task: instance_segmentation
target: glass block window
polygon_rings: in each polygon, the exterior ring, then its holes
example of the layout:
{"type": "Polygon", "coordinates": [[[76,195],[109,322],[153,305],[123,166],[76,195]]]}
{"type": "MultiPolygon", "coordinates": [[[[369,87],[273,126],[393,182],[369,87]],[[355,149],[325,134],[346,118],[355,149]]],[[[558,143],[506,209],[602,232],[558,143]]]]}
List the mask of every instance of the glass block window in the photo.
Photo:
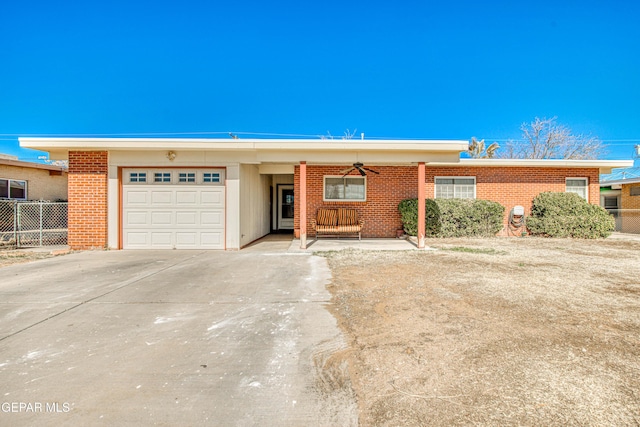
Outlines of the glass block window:
{"type": "Polygon", "coordinates": [[[475,177],[437,177],[435,180],[435,198],[462,198],[475,199],[476,195],[476,181],[475,177]]]}
{"type": "Polygon", "coordinates": [[[348,176],[342,177],[334,177],[324,176],[324,201],[330,201],[334,200],[343,201],[366,201],[366,177],[352,177],[348,176]]]}
{"type": "Polygon", "coordinates": [[[170,183],[171,181],[171,173],[167,172],[161,173],[163,172],[158,172],[154,173],[154,182],[159,183],[170,183]]]}
{"type": "Polygon", "coordinates": [[[566,192],[572,192],[577,194],[586,200],[588,199],[588,182],[587,178],[566,178],[566,192]]]}
{"type": "Polygon", "coordinates": [[[196,177],[196,176],[195,172],[180,172],[179,175],[179,182],[182,183],[195,183],[196,177]]]}

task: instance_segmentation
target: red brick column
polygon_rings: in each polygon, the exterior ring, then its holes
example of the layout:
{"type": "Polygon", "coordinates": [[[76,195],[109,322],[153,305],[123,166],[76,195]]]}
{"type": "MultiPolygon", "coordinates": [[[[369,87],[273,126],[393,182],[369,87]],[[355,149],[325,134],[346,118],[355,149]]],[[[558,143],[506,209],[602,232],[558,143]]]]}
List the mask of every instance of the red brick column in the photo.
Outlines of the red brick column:
{"type": "Polygon", "coordinates": [[[69,151],[68,197],[68,243],[71,249],[104,249],[107,245],[107,195],[108,173],[108,153],[104,151],[69,151]]]}
{"type": "Polygon", "coordinates": [[[418,249],[423,249],[425,246],[426,224],[426,196],[425,192],[426,186],[426,179],[425,162],[419,162],[418,165],[418,228],[417,232],[418,244],[418,249]]]}
{"type": "Polygon", "coordinates": [[[300,221],[300,245],[301,249],[306,249],[307,243],[307,166],[305,161],[301,161],[300,164],[300,215],[304,220],[300,221]]]}

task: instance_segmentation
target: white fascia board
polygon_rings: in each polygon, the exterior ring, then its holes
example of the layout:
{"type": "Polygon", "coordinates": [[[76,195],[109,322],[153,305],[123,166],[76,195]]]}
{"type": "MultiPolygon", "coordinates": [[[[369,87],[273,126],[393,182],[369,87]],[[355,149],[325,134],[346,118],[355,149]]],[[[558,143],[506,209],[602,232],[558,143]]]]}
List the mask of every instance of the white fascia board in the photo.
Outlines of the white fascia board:
{"type": "Polygon", "coordinates": [[[182,150],[267,151],[291,150],[312,151],[341,151],[345,150],[372,151],[387,151],[460,152],[468,150],[468,142],[455,140],[448,141],[444,140],[330,140],[308,139],[202,139],[180,138],[29,138],[19,138],[21,147],[49,151],[64,149],[69,150],[79,149],[84,150],[182,150]]]}
{"type": "Polygon", "coordinates": [[[460,165],[471,166],[492,166],[515,167],[545,167],[556,168],[560,167],[575,168],[609,168],[628,167],[633,165],[633,160],[584,160],[562,159],[460,159],[460,165]]]}
{"type": "Polygon", "coordinates": [[[638,178],[631,178],[622,180],[602,181],[600,183],[600,187],[605,187],[613,185],[620,185],[631,184],[640,183],[640,177],[636,177],[638,178]]]}
{"type": "Polygon", "coordinates": [[[472,159],[464,158],[458,163],[429,163],[433,166],[463,166],[486,167],[532,167],[555,168],[598,168],[600,174],[605,174],[610,173],[612,169],[619,168],[629,167],[633,165],[633,160],[583,160],[561,159],[472,159]]]}

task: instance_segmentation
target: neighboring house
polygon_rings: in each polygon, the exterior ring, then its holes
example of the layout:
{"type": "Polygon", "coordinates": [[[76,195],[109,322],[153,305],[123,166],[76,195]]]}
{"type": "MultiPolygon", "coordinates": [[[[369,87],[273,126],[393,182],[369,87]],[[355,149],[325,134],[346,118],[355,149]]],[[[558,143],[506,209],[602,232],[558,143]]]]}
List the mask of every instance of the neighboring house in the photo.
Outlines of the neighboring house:
{"type": "Polygon", "coordinates": [[[600,205],[609,210],[616,218],[616,231],[632,233],[640,233],[640,161],[637,160],[638,166],[630,168],[618,169],[609,174],[602,175],[600,179],[600,205]]]}
{"type": "MultiPolygon", "coordinates": [[[[315,236],[311,224],[319,207],[348,207],[356,209],[360,218],[365,220],[362,237],[394,238],[401,225],[398,203],[406,198],[461,197],[494,200],[506,207],[504,223],[506,228],[509,211],[520,204],[528,214],[533,197],[544,191],[574,191],[596,205],[599,201],[599,173],[610,173],[611,168],[631,166],[629,161],[595,160],[538,160],[460,159],[460,154],[468,149],[468,141],[385,140],[154,139],[133,138],[20,138],[21,146],[50,152],[51,158],[69,159],[69,245],[73,248],[153,249],[194,248],[237,250],[273,231],[290,230],[299,238],[304,248],[308,237],[315,236]],[[366,177],[356,169],[344,174],[355,162],[364,164],[366,177]]],[[[419,225],[419,246],[424,246],[424,227],[419,225]]]]}
{"type": "Polygon", "coordinates": [[[31,200],[37,200],[58,201],[67,200],[67,170],[63,167],[30,162],[20,161],[17,157],[3,154],[0,154],[0,199],[31,200]]]}

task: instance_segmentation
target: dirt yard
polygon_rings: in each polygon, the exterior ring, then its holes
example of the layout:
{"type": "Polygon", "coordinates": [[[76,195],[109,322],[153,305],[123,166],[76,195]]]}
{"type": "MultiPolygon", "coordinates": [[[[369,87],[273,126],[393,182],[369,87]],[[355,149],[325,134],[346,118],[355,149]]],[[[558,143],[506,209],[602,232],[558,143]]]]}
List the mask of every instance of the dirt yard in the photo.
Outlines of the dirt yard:
{"type": "Polygon", "coordinates": [[[36,252],[13,250],[0,250],[0,268],[11,265],[16,264],[29,262],[41,259],[49,258],[58,255],[47,252],[36,252]]]}
{"type": "Polygon", "coordinates": [[[597,241],[525,238],[427,240],[427,245],[438,250],[419,252],[362,252],[354,250],[326,253],[332,272],[333,311],[350,340],[351,350],[345,353],[360,409],[361,426],[540,425],[640,425],[640,242],[610,239],[597,241]]]}

